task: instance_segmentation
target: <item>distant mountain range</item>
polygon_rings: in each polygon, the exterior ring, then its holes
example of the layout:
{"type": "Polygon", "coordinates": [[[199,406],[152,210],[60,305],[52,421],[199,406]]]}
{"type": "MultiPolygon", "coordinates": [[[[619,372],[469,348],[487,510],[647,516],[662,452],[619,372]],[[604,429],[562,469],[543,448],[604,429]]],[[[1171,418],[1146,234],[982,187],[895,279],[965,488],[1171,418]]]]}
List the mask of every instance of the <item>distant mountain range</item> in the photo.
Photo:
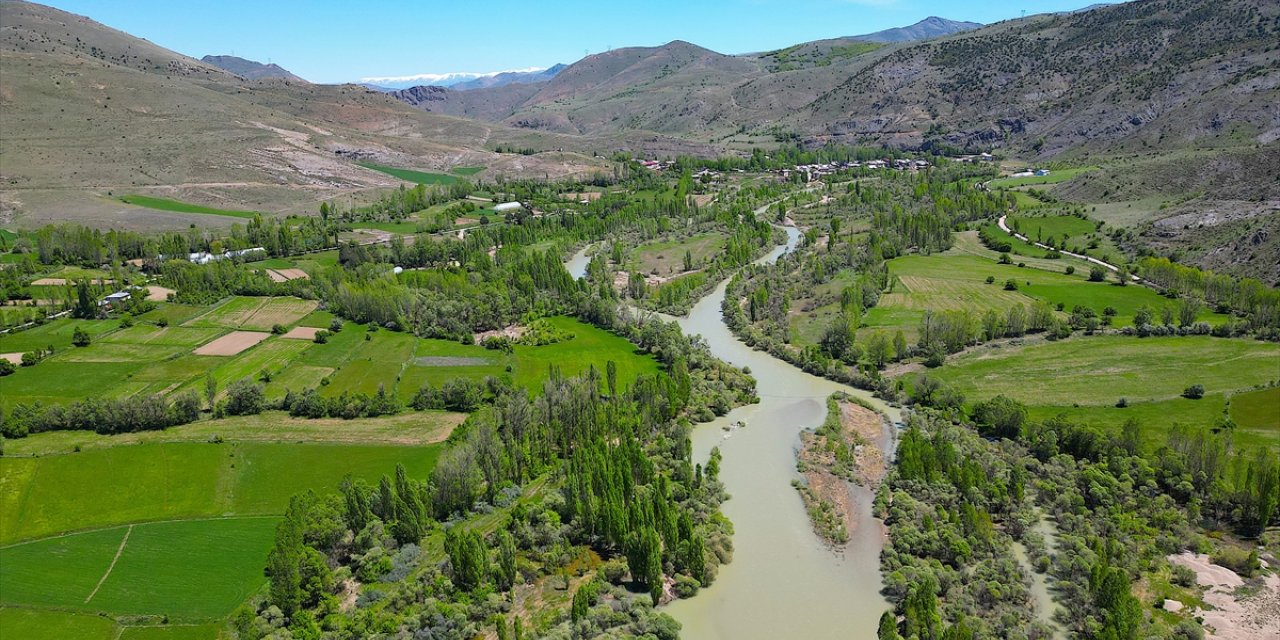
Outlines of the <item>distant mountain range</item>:
{"type": "Polygon", "coordinates": [[[281,79],[299,82],[308,82],[275,64],[266,64],[230,55],[205,55],[201,61],[250,80],[269,79],[281,79]]]}
{"type": "Polygon", "coordinates": [[[449,87],[458,90],[497,87],[512,84],[540,82],[551,79],[567,65],[557,64],[549,68],[533,68],[517,70],[493,72],[464,72],[428,73],[405,76],[375,77],[365,77],[360,80],[360,84],[373,89],[387,92],[421,86],[449,87]]]}
{"type": "Polygon", "coordinates": [[[977,29],[982,27],[982,23],[957,21],[932,16],[906,27],[892,28],[868,34],[847,37],[843,39],[885,43],[892,43],[922,41],[977,29]]]}

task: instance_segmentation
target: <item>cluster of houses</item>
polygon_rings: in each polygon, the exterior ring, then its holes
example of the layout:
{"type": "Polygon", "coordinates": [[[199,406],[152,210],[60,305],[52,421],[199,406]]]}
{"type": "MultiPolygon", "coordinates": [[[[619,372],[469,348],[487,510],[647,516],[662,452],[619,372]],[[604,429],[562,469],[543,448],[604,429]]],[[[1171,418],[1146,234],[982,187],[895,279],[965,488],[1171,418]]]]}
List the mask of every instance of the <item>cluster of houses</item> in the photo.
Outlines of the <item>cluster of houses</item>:
{"type": "Polygon", "coordinates": [[[675,165],[674,161],[668,160],[643,160],[639,163],[646,168],[657,171],[662,171],[670,168],[675,165]]]}
{"type": "Polygon", "coordinates": [[[799,165],[789,169],[782,169],[778,171],[783,179],[788,179],[794,174],[803,175],[806,182],[815,181],[839,171],[859,168],[872,169],[890,169],[902,171],[913,171],[926,169],[932,165],[928,161],[920,159],[877,159],[866,161],[841,161],[826,163],[799,165]]]}
{"type": "Polygon", "coordinates": [[[1011,174],[1010,177],[1016,178],[1029,177],[1042,177],[1050,175],[1050,171],[1046,169],[1039,168],[1035,169],[1029,169],[1011,174]]]}
{"type": "Polygon", "coordinates": [[[963,155],[954,159],[958,162],[967,163],[994,162],[995,158],[992,154],[983,152],[975,155],[963,155]]]}

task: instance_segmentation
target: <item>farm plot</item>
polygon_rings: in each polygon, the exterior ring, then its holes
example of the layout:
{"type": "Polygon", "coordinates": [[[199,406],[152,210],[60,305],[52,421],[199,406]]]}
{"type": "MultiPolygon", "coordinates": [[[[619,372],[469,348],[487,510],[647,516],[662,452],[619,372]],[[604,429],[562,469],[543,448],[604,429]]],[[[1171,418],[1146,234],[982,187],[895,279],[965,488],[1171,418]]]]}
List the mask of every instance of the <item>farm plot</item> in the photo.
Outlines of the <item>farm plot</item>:
{"type": "Polygon", "coordinates": [[[196,355],[215,356],[234,356],[254,346],[270,337],[270,333],[247,331],[234,331],[197,348],[192,352],[196,355]]]}
{"type": "Polygon", "coordinates": [[[0,335],[0,353],[20,353],[53,346],[57,352],[71,347],[72,336],[76,328],[80,328],[94,339],[117,328],[119,323],[111,320],[75,320],[67,318],[60,318],[32,328],[0,335]]]}
{"type": "Polygon", "coordinates": [[[1015,349],[980,349],[957,357],[932,374],[956,387],[971,400],[985,399],[1001,394],[1031,405],[1064,406],[1074,405],[1112,406],[1122,397],[1130,401],[1174,400],[1190,385],[1201,384],[1209,395],[1226,393],[1271,382],[1279,375],[1275,362],[1280,361],[1280,345],[1246,340],[1199,337],[1136,338],[1123,336],[1080,337],[1015,349]]]}
{"type": "Polygon", "coordinates": [[[0,607],[0,637],[9,638],[20,638],[28,640],[63,640],[69,638],[81,640],[114,640],[119,632],[119,628],[112,620],[97,615],[21,607],[0,607]]]}
{"type": "MultiPolygon", "coordinates": [[[[411,334],[386,331],[380,331],[373,334],[331,377],[331,382],[321,390],[324,395],[338,395],[344,392],[374,394],[380,385],[389,393],[395,391],[401,371],[414,353],[416,337],[411,334]]],[[[345,330],[338,335],[349,332],[359,333],[351,330],[345,330]]]]}
{"type": "Polygon", "coordinates": [[[116,615],[164,615],[176,620],[210,620],[224,617],[263,585],[262,567],[274,537],[275,517],[252,517],[138,524],[25,543],[0,549],[0,562],[6,567],[6,579],[0,587],[0,603],[34,606],[48,606],[116,615]]]}
{"type": "Polygon", "coordinates": [[[347,444],[290,444],[270,442],[241,442],[216,445],[206,443],[176,442],[123,446],[31,458],[0,457],[0,544],[95,528],[137,522],[232,515],[266,515],[282,513],[291,495],[310,489],[330,492],[346,473],[372,481],[394,470],[395,463],[403,463],[412,475],[426,477],[438,453],[437,447],[347,444]]]}
{"type": "Polygon", "coordinates": [[[194,348],[210,341],[222,334],[225,330],[217,328],[168,326],[162,327],[151,325],[138,324],[112,333],[102,338],[100,343],[146,346],[172,346],[194,348]]]}
{"type": "Polygon", "coordinates": [[[187,322],[185,326],[200,327],[220,327],[234,329],[269,331],[274,325],[291,326],[316,309],[317,304],[313,301],[290,297],[252,297],[238,296],[230,298],[201,315],[187,322]]]}
{"type": "Polygon", "coordinates": [[[464,345],[454,341],[438,340],[419,340],[412,358],[402,373],[398,391],[402,400],[407,400],[426,383],[438,388],[451,379],[462,378],[481,382],[488,376],[501,377],[506,375],[506,366],[512,362],[511,357],[500,351],[486,349],[475,345],[464,345]]]}
{"type": "Polygon", "coordinates": [[[267,275],[275,282],[284,282],[295,279],[305,279],[309,278],[308,274],[303,270],[295,268],[268,268],[267,275]]]}
{"type": "Polygon", "coordinates": [[[281,336],[285,339],[310,340],[314,340],[317,333],[323,329],[316,327],[297,326],[281,336]]]}

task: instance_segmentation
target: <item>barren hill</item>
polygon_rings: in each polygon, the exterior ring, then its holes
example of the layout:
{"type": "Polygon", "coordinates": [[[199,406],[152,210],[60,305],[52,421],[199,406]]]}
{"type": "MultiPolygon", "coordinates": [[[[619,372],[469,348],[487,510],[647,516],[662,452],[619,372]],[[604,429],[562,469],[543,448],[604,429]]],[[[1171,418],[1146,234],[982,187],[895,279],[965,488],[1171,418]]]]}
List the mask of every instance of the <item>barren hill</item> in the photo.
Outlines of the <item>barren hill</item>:
{"type": "Polygon", "coordinates": [[[396,184],[392,178],[354,165],[353,159],[370,159],[397,166],[440,170],[455,166],[487,166],[491,175],[558,175],[590,173],[602,166],[589,151],[639,144],[640,136],[620,136],[607,144],[422,112],[382,93],[355,86],[324,86],[275,79],[252,81],[81,17],[37,4],[5,0],[0,5],[0,109],[4,113],[0,134],[0,223],[36,224],[64,218],[106,224],[187,226],[191,217],[138,210],[111,197],[128,193],[151,193],[229,208],[246,208],[276,212],[314,212],[320,200],[396,184]],[[556,150],[531,156],[503,155],[488,151],[500,144],[556,150]]]}
{"type": "Polygon", "coordinates": [[[306,82],[306,81],[276,64],[265,64],[255,61],[229,55],[205,55],[201,61],[250,80],[273,79],[287,80],[297,82],[306,82]]]}

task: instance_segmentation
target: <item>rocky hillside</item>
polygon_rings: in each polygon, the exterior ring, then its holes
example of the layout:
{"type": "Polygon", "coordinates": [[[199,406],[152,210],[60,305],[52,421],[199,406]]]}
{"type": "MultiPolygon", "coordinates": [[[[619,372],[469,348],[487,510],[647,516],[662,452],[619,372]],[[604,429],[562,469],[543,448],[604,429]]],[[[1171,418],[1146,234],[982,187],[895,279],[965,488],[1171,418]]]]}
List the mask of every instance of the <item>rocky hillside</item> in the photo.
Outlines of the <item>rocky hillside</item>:
{"type": "Polygon", "coordinates": [[[201,61],[249,80],[278,79],[299,82],[306,82],[305,80],[281,67],[275,64],[266,64],[230,55],[205,55],[201,61]]]}
{"type": "Polygon", "coordinates": [[[538,88],[514,87],[438,93],[417,104],[434,112],[474,117],[530,129],[588,134],[643,130],[717,142],[735,135],[780,136],[820,144],[827,141],[888,144],[906,147],[949,146],[1005,149],[1046,158],[1065,153],[1267,143],[1280,137],[1280,30],[1280,4],[1267,0],[1137,0],[1074,13],[1030,16],[923,42],[881,43],[841,39],[816,42],[751,56],[725,56],[681,41],[654,48],[628,48],[584,58],[538,88]]]}
{"type": "MultiPolygon", "coordinates": [[[[142,213],[112,198],[125,193],[150,193],[223,207],[285,212],[315,212],[318,201],[396,184],[390,177],[355,165],[356,158],[432,171],[458,166],[487,166],[487,175],[583,176],[606,166],[593,152],[625,149],[640,152],[697,152],[697,146],[639,134],[624,134],[599,140],[521,129],[424,112],[384,94],[353,85],[331,86],[276,80],[249,80],[209,64],[165,49],[80,16],[32,3],[0,0],[0,108],[4,115],[0,135],[3,163],[0,167],[0,224],[37,224],[63,218],[105,225],[188,226],[191,216],[155,214],[140,222],[142,213]],[[497,154],[490,151],[500,145],[548,151],[532,155],[497,154]]],[[[198,222],[213,224],[227,220],[205,215],[198,222]]]]}

